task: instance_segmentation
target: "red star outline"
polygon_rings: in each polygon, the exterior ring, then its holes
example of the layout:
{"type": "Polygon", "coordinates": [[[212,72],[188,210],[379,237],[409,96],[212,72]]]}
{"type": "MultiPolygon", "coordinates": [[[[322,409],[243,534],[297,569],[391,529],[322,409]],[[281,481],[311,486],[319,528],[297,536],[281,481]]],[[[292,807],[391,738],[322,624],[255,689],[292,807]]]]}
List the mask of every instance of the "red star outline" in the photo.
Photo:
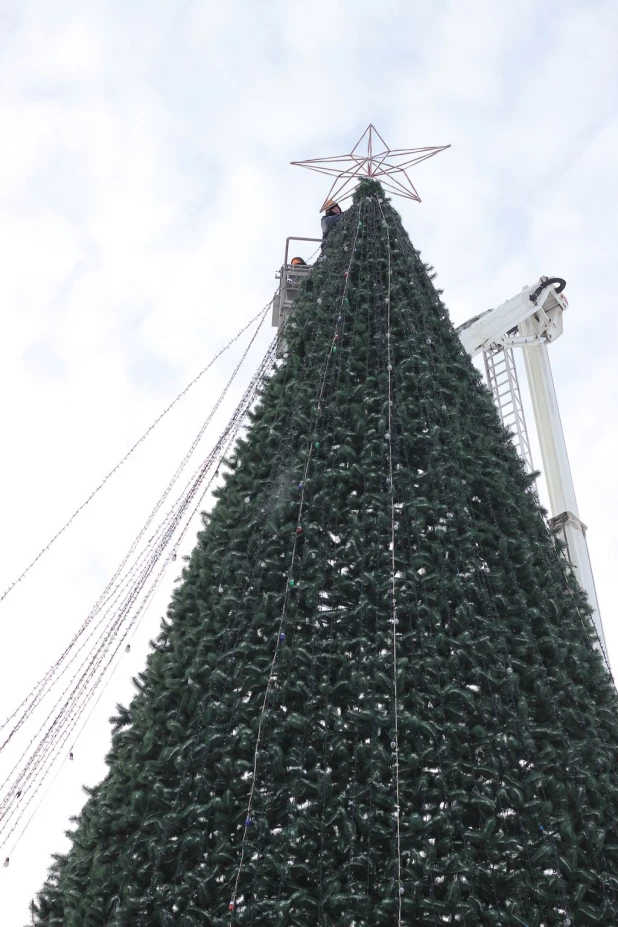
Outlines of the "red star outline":
{"type": "Polygon", "coordinates": [[[329,200],[340,202],[350,197],[355,189],[364,177],[379,178],[385,190],[408,199],[421,202],[421,198],[407,173],[407,169],[450,147],[449,145],[407,149],[389,149],[387,144],[371,123],[349,154],[330,157],[291,162],[292,165],[304,167],[314,171],[336,176],[320,212],[329,200]],[[375,136],[382,143],[383,149],[374,154],[375,136]],[[366,154],[357,151],[365,139],[367,139],[367,149],[366,154]],[[392,176],[398,173],[402,173],[405,180],[392,176]],[[404,159],[402,163],[392,163],[394,159],[404,159]]]}

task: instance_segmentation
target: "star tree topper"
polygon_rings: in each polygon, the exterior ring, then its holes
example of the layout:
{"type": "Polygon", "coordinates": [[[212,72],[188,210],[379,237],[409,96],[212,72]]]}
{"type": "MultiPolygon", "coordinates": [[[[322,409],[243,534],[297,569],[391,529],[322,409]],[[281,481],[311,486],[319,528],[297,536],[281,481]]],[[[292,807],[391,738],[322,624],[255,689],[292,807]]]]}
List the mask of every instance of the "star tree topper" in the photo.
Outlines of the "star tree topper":
{"type": "Polygon", "coordinates": [[[449,145],[408,149],[389,149],[387,144],[371,123],[349,154],[330,157],[291,162],[292,165],[301,166],[325,174],[334,175],[335,179],[320,211],[324,210],[329,202],[346,200],[350,196],[364,177],[379,179],[385,189],[397,195],[420,202],[420,197],[407,173],[408,168],[450,147],[449,145]]]}

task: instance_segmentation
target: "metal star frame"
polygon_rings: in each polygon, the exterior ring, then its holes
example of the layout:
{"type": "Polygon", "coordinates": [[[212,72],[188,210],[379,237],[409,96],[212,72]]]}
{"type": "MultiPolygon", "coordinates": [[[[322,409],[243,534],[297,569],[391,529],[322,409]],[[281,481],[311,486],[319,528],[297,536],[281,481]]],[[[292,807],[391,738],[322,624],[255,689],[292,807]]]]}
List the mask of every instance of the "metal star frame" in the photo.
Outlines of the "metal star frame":
{"type": "Polygon", "coordinates": [[[407,149],[390,149],[373,124],[370,124],[349,154],[330,157],[291,162],[292,165],[304,167],[321,173],[334,175],[335,179],[320,211],[324,209],[329,200],[343,201],[351,196],[354,190],[364,177],[379,179],[386,190],[397,195],[420,202],[422,200],[407,173],[408,168],[450,147],[450,145],[407,149]],[[366,139],[366,153],[358,151],[366,139]],[[402,174],[403,178],[394,177],[395,174],[402,174]],[[374,148],[380,149],[374,153],[374,148]]]}

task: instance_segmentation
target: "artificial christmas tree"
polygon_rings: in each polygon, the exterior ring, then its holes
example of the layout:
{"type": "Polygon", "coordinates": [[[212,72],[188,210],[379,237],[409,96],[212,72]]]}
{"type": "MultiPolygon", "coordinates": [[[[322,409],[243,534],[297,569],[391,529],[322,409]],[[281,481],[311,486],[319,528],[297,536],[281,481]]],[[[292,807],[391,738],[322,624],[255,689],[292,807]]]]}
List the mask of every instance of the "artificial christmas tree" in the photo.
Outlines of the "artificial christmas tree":
{"type": "Polygon", "coordinates": [[[521,462],[451,324],[425,267],[378,183],[364,180],[304,285],[283,333],[285,347],[279,368],[267,382],[202,530],[130,708],[118,711],[106,779],[93,791],[73,830],[71,852],[57,859],[33,910],[33,923],[74,927],[113,925],[297,925],[301,927],[408,925],[614,925],[618,923],[618,699],[597,649],[585,598],[566,571],[521,462]]]}

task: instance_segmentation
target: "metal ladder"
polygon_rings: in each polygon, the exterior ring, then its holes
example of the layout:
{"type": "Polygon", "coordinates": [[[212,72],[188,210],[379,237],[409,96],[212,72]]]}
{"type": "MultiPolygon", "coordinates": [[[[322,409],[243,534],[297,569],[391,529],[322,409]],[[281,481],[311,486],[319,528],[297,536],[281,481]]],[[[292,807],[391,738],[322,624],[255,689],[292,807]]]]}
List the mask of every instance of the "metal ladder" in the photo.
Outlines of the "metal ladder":
{"type": "Polygon", "coordinates": [[[495,345],[492,349],[483,351],[483,355],[487,381],[492,393],[497,410],[504,425],[514,436],[519,452],[525,463],[528,472],[533,472],[533,466],[529,440],[521,396],[513,348],[495,345]]]}

